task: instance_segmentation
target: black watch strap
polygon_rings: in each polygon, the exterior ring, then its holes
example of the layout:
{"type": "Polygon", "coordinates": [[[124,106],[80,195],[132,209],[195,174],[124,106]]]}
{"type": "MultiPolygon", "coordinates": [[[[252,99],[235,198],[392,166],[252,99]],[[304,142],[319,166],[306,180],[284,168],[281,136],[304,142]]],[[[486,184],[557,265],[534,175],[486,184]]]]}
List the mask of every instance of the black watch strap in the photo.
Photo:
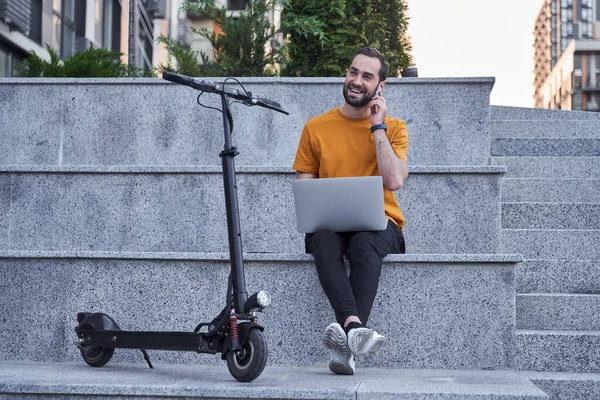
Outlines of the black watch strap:
{"type": "Polygon", "coordinates": [[[370,132],[374,132],[375,130],[382,129],[387,131],[387,127],[385,123],[380,123],[382,124],[378,124],[371,126],[370,130],[372,131],[370,132]]]}

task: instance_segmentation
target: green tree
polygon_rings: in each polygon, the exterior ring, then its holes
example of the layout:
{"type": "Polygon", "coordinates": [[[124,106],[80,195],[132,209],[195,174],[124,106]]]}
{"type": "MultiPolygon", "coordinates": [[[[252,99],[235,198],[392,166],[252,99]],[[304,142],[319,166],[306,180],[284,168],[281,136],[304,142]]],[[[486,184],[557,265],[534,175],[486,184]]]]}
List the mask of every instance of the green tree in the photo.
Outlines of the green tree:
{"type": "Polygon", "coordinates": [[[184,10],[197,14],[214,22],[219,27],[220,33],[206,28],[193,29],[194,32],[209,40],[214,50],[214,61],[208,62],[209,56],[200,52],[206,68],[212,73],[221,76],[260,76],[277,74],[274,67],[277,61],[277,52],[279,45],[277,41],[276,32],[267,17],[267,12],[275,6],[273,0],[250,0],[246,8],[235,18],[223,7],[216,6],[214,0],[200,0],[196,2],[184,2],[184,10]],[[266,49],[270,46],[271,50],[266,49]]]}
{"type": "MultiPolygon", "coordinates": [[[[313,16],[303,15],[292,16],[281,23],[283,29],[274,27],[268,17],[273,10],[288,6],[286,0],[249,0],[246,9],[241,11],[235,16],[224,7],[216,6],[214,0],[199,0],[194,2],[186,1],[182,7],[183,11],[189,12],[213,21],[219,28],[219,33],[205,28],[192,30],[207,39],[213,47],[213,60],[206,54],[202,52],[198,53],[202,60],[201,75],[206,76],[273,76],[278,74],[278,67],[286,63],[286,49],[282,32],[286,29],[301,32],[303,38],[319,43],[324,41],[323,23],[313,16]]],[[[171,53],[175,59],[179,62],[178,55],[171,53]]]]}
{"type": "Polygon", "coordinates": [[[282,25],[288,38],[287,45],[288,59],[282,74],[289,76],[343,76],[346,68],[356,50],[363,46],[371,46],[380,50],[390,64],[390,75],[399,75],[401,71],[411,66],[411,45],[407,34],[408,18],[406,14],[408,7],[405,0],[289,0],[288,4],[283,10],[282,20],[307,16],[313,16],[323,23],[325,39],[323,44],[307,40],[303,31],[292,26],[282,25]]]}
{"type": "Polygon", "coordinates": [[[23,77],[131,77],[140,76],[140,70],[131,66],[122,63],[120,59],[120,53],[101,48],[96,48],[92,45],[84,51],[76,53],[62,62],[54,50],[49,45],[45,45],[51,57],[49,62],[39,56],[32,50],[29,56],[21,64],[18,76],[23,77]]]}

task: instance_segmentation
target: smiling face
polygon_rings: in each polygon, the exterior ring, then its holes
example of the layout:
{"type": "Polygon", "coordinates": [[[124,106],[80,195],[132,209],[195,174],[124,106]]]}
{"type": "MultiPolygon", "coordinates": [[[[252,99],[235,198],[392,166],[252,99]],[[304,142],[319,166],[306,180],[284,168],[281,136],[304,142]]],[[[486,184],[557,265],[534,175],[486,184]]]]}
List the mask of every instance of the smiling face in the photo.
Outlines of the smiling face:
{"type": "Polygon", "coordinates": [[[381,63],[378,58],[370,57],[359,53],[353,60],[351,65],[347,71],[343,91],[344,98],[347,104],[354,107],[359,108],[366,106],[375,95],[380,86],[379,77],[379,71],[381,67],[381,63]]]}

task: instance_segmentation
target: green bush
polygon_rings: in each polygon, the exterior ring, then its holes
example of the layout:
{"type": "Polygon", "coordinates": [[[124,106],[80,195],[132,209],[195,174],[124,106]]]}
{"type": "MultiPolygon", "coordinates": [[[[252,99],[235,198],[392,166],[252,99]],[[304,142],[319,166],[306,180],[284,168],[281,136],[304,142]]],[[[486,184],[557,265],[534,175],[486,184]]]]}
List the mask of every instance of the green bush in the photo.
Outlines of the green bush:
{"type": "Polygon", "coordinates": [[[76,53],[62,62],[54,50],[49,45],[45,45],[51,57],[49,62],[40,57],[32,50],[29,56],[21,64],[18,76],[23,77],[102,77],[106,78],[111,77],[137,77],[141,75],[141,71],[135,67],[124,64],[120,61],[121,54],[117,52],[112,51],[102,48],[96,48],[92,45],[84,51],[76,53]]]}
{"type": "Polygon", "coordinates": [[[194,77],[202,75],[198,63],[200,57],[201,57],[200,53],[191,49],[190,46],[179,44],[174,40],[161,35],[157,38],[157,42],[165,44],[166,47],[169,53],[169,58],[167,64],[161,64],[158,68],[158,72],[162,74],[163,72],[167,71],[194,77]],[[177,65],[173,65],[172,60],[174,58],[177,65]]]}

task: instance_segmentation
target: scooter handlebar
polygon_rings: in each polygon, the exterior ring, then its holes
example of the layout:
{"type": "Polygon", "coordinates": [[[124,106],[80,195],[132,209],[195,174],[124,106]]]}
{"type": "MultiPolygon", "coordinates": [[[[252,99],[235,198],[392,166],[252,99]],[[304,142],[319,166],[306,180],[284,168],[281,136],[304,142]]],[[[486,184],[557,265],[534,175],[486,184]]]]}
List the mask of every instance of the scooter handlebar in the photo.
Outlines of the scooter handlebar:
{"type": "Polygon", "coordinates": [[[188,86],[191,86],[194,80],[191,77],[174,73],[166,71],[162,74],[163,79],[176,83],[188,86]]]}
{"type": "Polygon", "coordinates": [[[227,88],[222,85],[209,81],[197,79],[184,75],[165,71],[162,76],[165,80],[194,88],[203,92],[212,93],[223,93],[229,96],[242,101],[245,105],[258,105],[262,107],[270,109],[289,115],[289,113],[282,109],[280,104],[274,101],[254,96],[250,92],[240,91],[236,89],[227,88]]]}

